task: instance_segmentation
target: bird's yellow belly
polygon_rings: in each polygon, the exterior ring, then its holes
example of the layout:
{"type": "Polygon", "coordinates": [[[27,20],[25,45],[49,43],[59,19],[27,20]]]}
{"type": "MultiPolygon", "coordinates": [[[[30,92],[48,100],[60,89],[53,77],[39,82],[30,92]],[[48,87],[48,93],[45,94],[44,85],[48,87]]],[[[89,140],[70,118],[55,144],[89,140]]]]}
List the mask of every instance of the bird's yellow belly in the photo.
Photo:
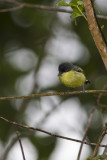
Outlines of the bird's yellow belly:
{"type": "Polygon", "coordinates": [[[73,88],[81,86],[85,83],[86,79],[85,75],[83,73],[74,71],[68,71],[70,72],[66,72],[59,76],[59,80],[61,81],[61,84],[62,82],[65,86],[73,88]]]}

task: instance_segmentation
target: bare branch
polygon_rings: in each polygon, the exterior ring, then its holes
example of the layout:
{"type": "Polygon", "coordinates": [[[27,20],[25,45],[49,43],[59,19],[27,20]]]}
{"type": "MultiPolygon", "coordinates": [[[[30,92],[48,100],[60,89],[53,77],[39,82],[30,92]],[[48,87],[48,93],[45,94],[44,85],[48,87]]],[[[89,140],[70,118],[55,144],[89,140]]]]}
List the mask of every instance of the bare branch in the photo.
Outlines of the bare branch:
{"type": "MultiPolygon", "coordinates": [[[[27,129],[34,131],[36,131],[44,133],[49,135],[52,136],[63,139],[76,142],[81,143],[83,142],[80,140],[75,139],[63,136],[54,134],[54,133],[49,132],[38,128],[34,128],[29,126],[17,123],[18,122],[11,121],[1,116],[0,115],[0,119],[15,126],[16,126],[27,129]]],[[[96,143],[85,142],[84,140],[84,144],[96,146],[96,143]]],[[[101,145],[101,144],[98,146],[102,147],[106,147],[106,145],[101,145]]]]}
{"type": "Polygon", "coordinates": [[[86,137],[87,133],[88,130],[93,117],[95,111],[97,107],[96,105],[93,107],[88,120],[84,133],[81,145],[79,151],[78,155],[77,160],[80,160],[80,156],[82,151],[82,146],[83,148],[84,141],[86,137]]]}
{"type": "Polygon", "coordinates": [[[27,160],[25,158],[25,156],[22,144],[19,134],[19,132],[17,130],[16,132],[19,142],[20,146],[23,158],[23,160],[27,160]]]}
{"type": "Polygon", "coordinates": [[[107,155],[107,144],[104,150],[103,155],[107,155]]]}
{"type": "MultiPolygon", "coordinates": [[[[101,93],[98,95],[97,102],[96,100],[97,105],[100,105],[100,100],[103,95],[103,93],[101,93]]],[[[103,90],[106,90],[107,88],[107,84],[105,84],[103,88],[103,90]]]]}
{"type": "Polygon", "coordinates": [[[91,158],[94,158],[96,155],[98,148],[100,145],[100,144],[104,137],[106,133],[107,129],[107,123],[106,123],[102,133],[97,143],[92,155],[91,158]]]}
{"type": "MultiPolygon", "coordinates": [[[[56,92],[54,93],[42,93],[34,94],[23,96],[8,97],[0,97],[0,100],[6,100],[21,99],[30,99],[40,97],[50,96],[54,96],[61,95],[59,96],[64,95],[68,95],[68,93],[68,92],[56,92]]],[[[85,94],[96,94],[103,93],[107,93],[107,90],[87,90],[86,89],[85,94]]],[[[69,96],[70,95],[77,95],[84,94],[83,91],[71,91],[73,92],[69,92],[69,96]]]]}
{"type": "Polygon", "coordinates": [[[100,19],[104,19],[107,20],[107,16],[101,15],[96,15],[96,17],[100,19]]]}
{"type": "MultiPolygon", "coordinates": [[[[72,10],[64,9],[60,8],[56,8],[48,6],[40,5],[33,4],[25,3],[20,2],[11,0],[0,0],[1,1],[16,5],[20,6],[22,6],[18,8],[18,7],[11,8],[7,9],[1,9],[0,12],[10,12],[24,7],[31,8],[33,8],[45,10],[57,12],[69,13],[72,14],[72,10]]],[[[97,15],[97,18],[103,19],[107,20],[107,16],[101,15],[97,15]]]]}
{"type": "MultiPolygon", "coordinates": [[[[91,123],[93,116],[97,108],[97,106],[101,105],[100,104],[100,100],[103,95],[103,93],[100,93],[97,98],[96,103],[97,104],[93,107],[88,119],[88,120],[84,133],[83,137],[82,142],[84,142],[85,138],[86,138],[87,132],[91,123]]],[[[77,160],[80,160],[80,156],[82,151],[83,143],[82,143],[81,142],[80,150],[79,151],[77,160]]],[[[105,84],[103,88],[105,90],[107,88],[107,84],[105,84]]]]}
{"type": "Polygon", "coordinates": [[[18,5],[23,5],[23,7],[32,8],[40,9],[45,10],[53,11],[57,12],[61,12],[72,13],[72,11],[70,10],[58,8],[50,7],[51,6],[39,5],[35,4],[25,3],[20,2],[11,0],[0,0],[1,1],[5,2],[16,5],[20,6],[18,5]]]}
{"type": "Polygon", "coordinates": [[[9,12],[17,10],[23,8],[23,5],[19,5],[19,6],[6,9],[0,9],[0,12],[9,12]]]}
{"type": "Polygon", "coordinates": [[[107,71],[107,46],[104,36],[98,23],[96,17],[94,10],[93,4],[92,0],[83,0],[84,5],[87,17],[89,28],[89,29],[91,33],[97,48],[100,54],[106,69],[107,71]]]}
{"type": "MultiPolygon", "coordinates": [[[[23,113],[24,114],[26,109],[27,109],[29,101],[31,100],[29,99],[24,99],[20,106],[20,108],[18,112],[18,114],[16,114],[15,119],[16,122],[18,120],[19,123],[23,117],[23,113]]],[[[17,139],[12,138],[12,139],[9,145],[6,149],[5,152],[4,151],[2,158],[3,156],[2,160],[6,160],[9,152],[14,145],[14,144],[16,140],[17,139]]],[[[33,75],[35,78],[41,65],[41,63],[45,55],[45,52],[41,58],[40,56],[37,64],[37,67],[35,69],[34,75],[33,75]]],[[[37,90],[38,86],[36,81],[33,81],[35,82],[31,85],[33,86],[32,89],[31,94],[35,91],[35,87],[37,90]]],[[[14,128],[11,126],[9,130],[10,133],[13,133],[14,132],[14,128]]]]}
{"type": "MultiPolygon", "coordinates": [[[[103,155],[107,155],[107,144],[104,150],[103,155]]],[[[107,160],[106,158],[105,160],[107,160]]]]}
{"type": "Polygon", "coordinates": [[[5,154],[3,152],[3,154],[0,158],[0,160],[6,160],[8,153],[14,144],[16,143],[17,139],[16,137],[13,137],[11,142],[10,142],[8,146],[7,144],[7,147],[5,151],[4,150],[5,154]]]}

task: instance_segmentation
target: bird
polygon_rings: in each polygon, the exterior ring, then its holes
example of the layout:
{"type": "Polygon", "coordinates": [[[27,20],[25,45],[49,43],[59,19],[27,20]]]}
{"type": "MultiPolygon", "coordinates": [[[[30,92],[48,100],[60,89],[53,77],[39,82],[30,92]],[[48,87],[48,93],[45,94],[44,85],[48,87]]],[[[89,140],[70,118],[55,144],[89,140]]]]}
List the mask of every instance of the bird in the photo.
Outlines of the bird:
{"type": "Polygon", "coordinates": [[[67,87],[72,88],[74,88],[82,86],[83,88],[83,92],[85,92],[85,86],[83,85],[90,83],[90,81],[86,79],[86,77],[84,73],[83,69],[78,66],[71,64],[73,63],[63,62],[65,63],[61,63],[58,68],[59,72],[58,76],[61,83],[67,87]]]}

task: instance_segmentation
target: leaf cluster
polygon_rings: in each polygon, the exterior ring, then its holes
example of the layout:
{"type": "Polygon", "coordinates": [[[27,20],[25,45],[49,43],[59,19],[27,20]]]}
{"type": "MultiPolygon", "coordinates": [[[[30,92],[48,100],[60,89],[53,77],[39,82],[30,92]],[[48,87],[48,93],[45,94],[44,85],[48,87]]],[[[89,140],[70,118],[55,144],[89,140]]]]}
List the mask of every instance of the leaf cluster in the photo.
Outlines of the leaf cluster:
{"type": "Polygon", "coordinates": [[[63,0],[62,0],[58,2],[56,6],[58,7],[59,6],[64,6],[68,7],[68,6],[72,8],[73,12],[71,15],[72,16],[70,17],[75,19],[75,23],[76,22],[76,18],[80,16],[83,16],[87,21],[87,19],[83,12],[84,10],[84,6],[82,0],[73,0],[69,3],[67,3],[63,0]]]}

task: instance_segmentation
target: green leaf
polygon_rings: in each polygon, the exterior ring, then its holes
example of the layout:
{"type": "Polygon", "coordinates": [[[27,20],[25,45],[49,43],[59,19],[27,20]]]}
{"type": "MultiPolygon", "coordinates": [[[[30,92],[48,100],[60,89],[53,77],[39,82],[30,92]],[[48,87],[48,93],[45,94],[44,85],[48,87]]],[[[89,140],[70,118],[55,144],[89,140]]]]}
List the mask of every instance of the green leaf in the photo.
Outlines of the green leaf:
{"type": "Polygon", "coordinates": [[[86,16],[83,14],[84,8],[84,6],[82,0],[71,0],[73,1],[69,3],[69,4],[73,10],[73,15],[72,13],[71,17],[76,18],[80,16],[82,16],[87,20],[86,16]]]}
{"type": "Polygon", "coordinates": [[[74,1],[73,3],[73,1],[69,3],[69,4],[73,10],[73,11],[78,12],[79,12],[79,13],[84,11],[84,7],[83,2],[82,4],[79,0],[78,2],[74,1]]]}
{"type": "Polygon", "coordinates": [[[81,15],[81,14],[77,12],[73,12],[70,17],[72,18],[76,18],[83,15],[81,15]]]}
{"type": "Polygon", "coordinates": [[[78,3],[76,4],[83,6],[84,8],[83,2],[80,0],[76,2],[78,3]]]}
{"type": "Polygon", "coordinates": [[[58,6],[70,6],[72,8],[73,12],[71,15],[71,17],[75,19],[75,23],[76,22],[76,18],[80,16],[82,16],[87,20],[86,16],[83,14],[84,8],[84,6],[82,0],[73,0],[68,4],[64,1],[62,0],[58,2],[57,5],[58,6]]]}
{"type": "Polygon", "coordinates": [[[66,1],[61,0],[63,1],[59,1],[56,5],[57,7],[60,6],[68,6],[70,5],[65,2],[66,1]]]}
{"type": "Polygon", "coordinates": [[[90,157],[86,160],[100,160],[98,159],[102,160],[106,160],[107,159],[107,155],[100,155],[98,156],[97,156],[93,158],[90,157]]]}
{"type": "Polygon", "coordinates": [[[82,0],[73,0],[68,4],[72,4],[71,3],[76,6],[82,7],[84,10],[84,6],[82,0]]]}

